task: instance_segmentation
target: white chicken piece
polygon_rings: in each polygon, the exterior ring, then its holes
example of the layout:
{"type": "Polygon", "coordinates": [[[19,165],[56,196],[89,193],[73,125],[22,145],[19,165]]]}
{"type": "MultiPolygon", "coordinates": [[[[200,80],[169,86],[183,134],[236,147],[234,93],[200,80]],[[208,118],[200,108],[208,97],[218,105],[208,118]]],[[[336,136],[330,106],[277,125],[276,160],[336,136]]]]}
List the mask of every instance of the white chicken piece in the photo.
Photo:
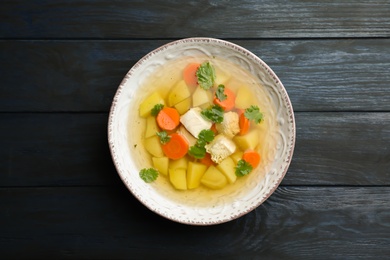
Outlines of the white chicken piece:
{"type": "Polygon", "coordinates": [[[224,115],[222,123],[220,123],[216,124],[216,128],[219,133],[222,133],[226,135],[227,137],[232,138],[238,133],[240,132],[239,121],[239,117],[237,113],[235,112],[229,111],[231,112],[224,113],[224,115]]]}
{"type": "Polygon", "coordinates": [[[212,125],[212,123],[203,118],[201,114],[201,108],[197,107],[193,108],[192,108],[180,117],[180,121],[187,130],[197,139],[199,134],[202,130],[206,129],[210,129],[212,125]]]}
{"type": "Polygon", "coordinates": [[[179,133],[183,135],[187,140],[189,144],[189,146],[192,146],[196,144],[197,139],[188,131],[187,130],[182,124],[177,131],[179,133]]]}
{"type": "Polygon", "coordinates": [[[236,151],[236,146],[234,142],[223,134],[218,134],[214,139],[214,140],[205,146],[207,152],[210,153],[212,161],[213,161],[218,164],[236,151]]]}

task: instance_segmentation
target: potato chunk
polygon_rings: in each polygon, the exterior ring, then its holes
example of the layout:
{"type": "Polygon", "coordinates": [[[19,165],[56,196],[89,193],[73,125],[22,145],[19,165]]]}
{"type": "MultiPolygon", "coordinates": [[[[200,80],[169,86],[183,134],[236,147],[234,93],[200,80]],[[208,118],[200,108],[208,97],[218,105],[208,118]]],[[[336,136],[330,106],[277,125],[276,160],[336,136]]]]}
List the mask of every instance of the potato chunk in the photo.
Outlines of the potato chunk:
{"type": "Polygon", "coordinates": [[[252,130],[248,133],[244,135],[240,136],[241,135],[236,135],[233,139],[233,140],[238,146],[242,151],[244,151],[248,149],[255,149],[259,142],[259,134],[258,130],[254,129],[255,130],[252,130]]]}
{"type": "Polygon", "coordinates": [[[231,157],[226,157],[221,163],[217,165],[217,169],[218,169],[224,174],[227,179],[229,183],[233,183],[236,181],[237,177],[235,173],[235,170],[236,164],[231,157]]]}
{"type": "Polygon", "coordinates": [[[213,85],[217,86],[221,84],[225,85],[226,84],[229,79],[230,81],[231,75],[227,71],[216,68],[216,74],[217,76],[215,80],[215,84],[213,85]]]}
{"type": "Polygon", "coordinates": [[[201,106],[205,104],[208,106],[212,103],[212,95],[211,91],[202,89],[201,87],[197,87],[194,92],[192,98],[193,107],[196,107],[201,106]]]}
{"type": "Polygon", "coordinates": [[[169,158],[164,156],[165,157],[152,157],[153,167],[157,169],[159,172],[160,173],[164,175],[168,175],[168,172],[169,158]]]}
{"type": "Polygon", "coordinates": [[[201,163],[191,162],[188,163],[187,176],[187,185],[188,189],[193,189],[199,187],[201,179],[206,171],[207,170],[207,166],[201,163]]]}
{"type": "Polygon", "coordinates": [[[175,105],[174,106],[179,113],[181,115],[182,115],[188,111],[191,107],[191,98],[189,98],[191,97],[187,98],[180,102],[175,105]]]}
{"type": "Polygon", "coordinates": [[[179,81],[171,90],[168,96],[168,105],[171,107],[188,98],[192,95],[191,94],[189,87],[186,84],[184,80],[180,81],[179,81]]]}
{"type": "Polygon", "coordinates": [[[164,155],[161,145],[159,137],[156,135],[145,139],[145,147],[146,149],[152,156],[157,157],[163,157],[164,155]]]}
{"type": "Polygon", "coordinates": [[[206,171],[203,176],[201,180],[201,183],[207,187],[213,189],[220,189],[226,186],[228,181],[227,180],[223,173],[220,171],[214,166],[210,166],[206,171]]]}
{"type": "Polygon", "coordinates": [[[182,157],[182,158],[175,160],[170,160],[169,165],[169,169],[175,169],[180,168],[187,169],[188,165],[188,161],[186,157],[182,157]]]}
{"type": "Polygon", "coordinates": [[[152,108],[157,104],[161,104],[165,105],[165,101],[164,100],[158,92],[154,92],[154,93],[147,97],[140,105],[139,110],[139,114],[140,116],[146,118],[144,117],[150,116],[152,108]]]}
{"type": "Polygon", "coordinates": [[[169,172],[169,177],[170,181],[174,187],[175,188],[179,190],[187,190],[186,171],[186,169],[181,168],[178,168],[174,169],[170,169],[169,172]]]}
{"type": "Polygon", "coordinates": [[[253,104],[253,95],[254,95],[250,90],[250,89],[245,86],[243,86],[239,88],[237,92],[235,103],[236,108],[243,109],[245,109],[249,107],[253,104]]]}
{"type": "Polygon", "coordinates": [[[157,124],[156,119],[154,116],[148,116],[146,119],[146,123],[145,138],[148,138],[153,136],[157,134],[156,133],[160,131],[160,130],[157,124]]]}
{"type": "Polygon", "coordinates": [[[230,156],[233,160],[236,165],[240,159],[241,161],[243,154],[243,152],[239,150],[238,150],[230,156]]]}

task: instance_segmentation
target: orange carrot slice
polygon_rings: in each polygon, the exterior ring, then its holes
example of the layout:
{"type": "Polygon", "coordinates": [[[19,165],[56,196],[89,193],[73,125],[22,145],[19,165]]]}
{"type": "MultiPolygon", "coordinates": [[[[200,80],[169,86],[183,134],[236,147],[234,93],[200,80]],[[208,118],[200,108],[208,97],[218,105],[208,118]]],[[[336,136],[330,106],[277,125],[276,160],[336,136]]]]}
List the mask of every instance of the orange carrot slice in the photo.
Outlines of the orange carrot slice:
{"type": "Polygon", "coordinates": [[[256,168],[259,164],[261,160],[260,154],[256,151],[252,150],[248,150],[243,153],[242,159],[252,165],[253,168],[256,168]]]}
{"type": "Polygon", "coordinates": [[[162,145],[162,149],[165,155],[169,158],[175,160],[179,159],[183,157],[187,154],[189,147],[189,145],[185,137],[180,134],[176,133],[172,133],[174,134],[170,134],[170,140],[166,143],[162,145]]]}
{"type": "Polygon", "coordinates": [[[244,113],[241,113],[239,116],[239,126],[240,130],[239,135],[245,135],[249,130],[250,125],[250,121],[249,119],[245,117],[244,113]]]}
{"type": "Polygon", "coordinates": [[[214,164],[214,163],[211,159],[211,155],[208,153],[206,153],[205,157],[199,160],[199,162],[207,166],[215,165],[214,164]]]}
{"type": "Polygon", "coordinates": [[[229,88],[225,88],[224,91],[225,96],[226,94],[226,99],[222,100],[222,101],[216,97],[214,98],[213,102],[218,105],[222,107],[224,111],[228,111],[232,110],[235,106],[235,102],[236,96],[234,92],[230,89],[229,88]]]}
{"type": "Polygon", "coordinates": [[[217,131],[216,125],[217,124],[213,123],[210,129],[210,130],[214,132],[215,135],[219,134],[218,133],[218,129],[217,131]]]}
{"type": "Polygon", "coordinates": [[[168,107],[164,107],[158,114],[156,118],[158,126],[162,129],[165,130],[170,131],[175,129],[180,123],[180,116],[178,112],[175,108],[168,107]]]}
{"type": "Polygon", "coordinates": [[[196,87],[198,84],[198,80],[196,74],[196,72],[200,65],[199,63],[191,63],[184,69],[183,74],[183,78],[187,85],[191,87],[196,87]]]}

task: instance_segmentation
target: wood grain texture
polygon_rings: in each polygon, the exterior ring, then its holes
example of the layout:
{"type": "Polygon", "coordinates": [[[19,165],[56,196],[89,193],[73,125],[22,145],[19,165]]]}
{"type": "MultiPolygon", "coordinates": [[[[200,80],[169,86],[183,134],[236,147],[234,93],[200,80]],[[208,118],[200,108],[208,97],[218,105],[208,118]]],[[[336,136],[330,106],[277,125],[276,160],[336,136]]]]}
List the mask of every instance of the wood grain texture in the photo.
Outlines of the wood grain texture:
{"type": "Polygon", "coordinates": [[[194,1],[84,0],[2,0],[0,4],[0,232],[0,259],[300,259],[389,259],[390,253],[390,34],[390,2],[386,0],[329,1],[301,0],[268,1],[262,0],[223,1],[207,0],[194,1]],[[142,57],[152,50],[173,39],[202,36],[231,40],[256,54],[271,66],[286,87],[295,110],[297,137],[293,160],[284,180],[272,196],[255,210],[236,220],[216,226],[198,227],[174,223],[151,212],[132,196],[118,176],[109,153],[106,133],[109,108],[117,87],[128,70],[142,57]]]}
{"type": "Polygon", "coordinates": [[[107,126],[108,118],[107,114],[0,114],[0,132],[2,137],[0,141],[0,170],[1,174],[0,180],[1,186],[49,185],[54,186],[81,185],[108,185],[120,182],[112,162],[108,146],[107,135],[107,126]]]}
{"type": "Polygon", "coordinates": [[[292,162],[289,169],[288,176],[284,179],[283,184],[307,184],[332,185],[389,185],[390,175],[390,113],[330,113],[298,113],[296,117],[297,133],[295,150],[292,162]]]}
{"type": "Polygon", "coordinates": [[[125,188],[91,187],[57,188],[0,188],[0,203],[3,212],[0,216],[0,247],[4,258],[75,258],[124,259],[182,259],[184,255],[193,258],[226,259],[354,259],[358,258],[371,259],[383,259],[389,255],[390,209],[388,203],[390,196],[390,187],[367,188],[361,187],[352,188],[336,187],[289,187],[279,188],[266,202],[250,213],[236,220],[221,225],[206,227],[189,226],[172,222],[155,214],[135,200],[125,188]]]}
{"type": "MultiPolygon", "coordinates": [[[[0,88],[0,111],[6,112],[23,111],[40,111],[105,112],[109,110],[115,91],[126,73],[141,57],[168,41],[143,40],[115,41],[4,41],[0,42],[0,73],[2,77],[0,88]]],[[[359,39],[357,40],[246,40],[234,40],[233,42],[246,48],[260,57],[272,68],[282,81],[289,94],[295,111],[390,111],[390,54],[388,50],[390,39],[359,39]]]]}
{"type": "Polygon", "coordinates": [[[4,18],[0,26],[0,34],[2,38],[126,38],[178,38],[204,35],[225,38],[284,38],[291,37],[295,38],[310,37],[390,37],[390,22],[388,18],[390,11],[390,3],[385,0],[347,1],[293,1],[295,0],[277,2],[248,0],[244,1],[190,1],[186,2],[178,1],[149,1],[146,6],[143,1],[105,1],[79,0],[70,2],[61,0],[51,1],[33,0],[19,0],[15,1],[2,1],[0,5],[0,17],[4,18]]]}
{"type": "MultiPolygon", "coordinates": [[[[121,183],[113,165],[109,152],[106,132],[107,114],[0,114],[0,159],[0,186],[45,186],[116,185],[121,183]]],[[[287,185],[390,185],[390,113],[296,113],[297,137],[296,146],[290,168],[282,184],[287,185]]]]}

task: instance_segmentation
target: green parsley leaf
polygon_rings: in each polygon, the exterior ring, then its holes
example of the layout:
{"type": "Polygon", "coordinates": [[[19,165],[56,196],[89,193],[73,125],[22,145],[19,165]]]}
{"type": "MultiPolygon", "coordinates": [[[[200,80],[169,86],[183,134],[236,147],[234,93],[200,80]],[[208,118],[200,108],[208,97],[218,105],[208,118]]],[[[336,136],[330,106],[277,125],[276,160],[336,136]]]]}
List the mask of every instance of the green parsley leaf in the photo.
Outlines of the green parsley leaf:
{"type": "Polygon", "coordinates": [[[224,112],[222,108],[223,107],[221,107],[217,105],[213,105],[213,106],[209,108],[202,111],[201,112],[202,115],[207,119],[213,122],[218,123],[222,123],[223,121],[224,112]]]}
{"type": "Polygon", "coordinates": [[[215,95],[217,98],[218,99],[221,101],[225,100],[227,99],[227,95],[224,92],[225,86],[221,84],[220,84],[217,89],[215,95]]]}
{"type": "Polygon", "coordinates": [[[263,118],[263,114],[260,111],[258,106],[251,105],[250,107],[245,110],[244,114],[247,119],[255,121],[257,124],[261,122],[263,118]]]}
{"type": "Polygon", "coordinates": [[[145,181],[146,183],[150,183],[156,180],[158,176],[158,171],[156,169],[152,168],[146,169],[147,168],[143,169],[142,169],[139,174],[141,179],[145,181]]]}
{"type": "Polygon", "coordinates": [[[153,116],[157,116],[159,112],[163,109],[164,105],[162,104],[156,104],[151,110],[151,115],[153,116]]]}
{"type": "Polygon", "coordinates": [[[163,131],[155,133],[160,137],[160,141],[162,144],[166,144],[171,138],[166,131],[163,131]]]}
{"type": "Polygon", "coordinates": [[[203,62],[198,69],[197,68],[196,74],[200,87],[206,90],[210,89],[213,85],[216,77],[214,67],[208,62],[203,62]]]}
{"type": "Polygon", "coordinates": [[[201,131],[198,136],[198,140],[204,140],[205,142],[209,142],[213,141],[214,137],[215,137],[215,133],[211,130],[209,129],[205,129],[201,131]]]}
{"type": "Polygon", "coordinates": [[[201,159],[205,157],[206,153],[205,145],[209,142],[210,142],[214,139],[215,135],[213,131],[209,129],[204,129],[199,133],[198,138],[195,145],[190,147],[189,150],[188,154],[192,156],[197,159],[201,159]]]}
{"type": "Polygon", "coordinates": [[[252,165],[247,162],[246,161],[241,159],[241,160],[238,161],[235,171],[235,174],[239,177],[245,176],[245,175],[249,174],[252,170],[253,169],[252,165]]]}
{"type": "Polygon", "coordinates": [[[201,159],[205,157],[206,153],[206,150],[204,146],[201,146],[197,144],[194,144],[196,145],[190,147],[188,153],[191,157],[192,156],[197,159],[201,159]]]}

